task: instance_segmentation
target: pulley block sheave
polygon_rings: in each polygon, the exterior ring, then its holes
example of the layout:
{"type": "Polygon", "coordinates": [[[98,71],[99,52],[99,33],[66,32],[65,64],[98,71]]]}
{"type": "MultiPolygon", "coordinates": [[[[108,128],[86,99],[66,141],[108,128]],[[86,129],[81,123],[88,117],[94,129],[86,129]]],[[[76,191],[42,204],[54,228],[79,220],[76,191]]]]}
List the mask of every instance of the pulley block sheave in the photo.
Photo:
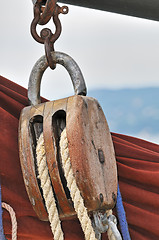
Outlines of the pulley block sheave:
{"type": "Polygon", "coordinates": [[[72,58],[63,53],[53,52],[52,55],[53,61],[64,66],[70,75],[75,91],[75,95],[67,98],[43,103],[40,100],[40,85],[42,76],[48,65],[45,55],[39,59],[33,68],[29,81],[28,96],[31,105],[23,109],[21,113],[19,131],[19,141],[21,165],[26,189],[31,203],[35,211],[40,219],[46,221],[48,218],[43,197],[41,188],[38,179],[36,153],[37,142],[42,132],[43,133],[48,169],[59,213],[61,219],[69,219],[75,217],[76,214],[74,210],[69,191],[66,184],[66,180],[64,176],[61,160],[60,148],[59,144],[61,133],[65,127],[66,128],[70,158],[74,176],[84,202],[86,207],[89,212],[105,209],[112,209],[115,204],[117,193],[117,176],[116,163],[113,145],[108,125],[101,107],[96,99],[90,97],[86,97],[86,86],[81,72],[78,66],[72,58]]]}

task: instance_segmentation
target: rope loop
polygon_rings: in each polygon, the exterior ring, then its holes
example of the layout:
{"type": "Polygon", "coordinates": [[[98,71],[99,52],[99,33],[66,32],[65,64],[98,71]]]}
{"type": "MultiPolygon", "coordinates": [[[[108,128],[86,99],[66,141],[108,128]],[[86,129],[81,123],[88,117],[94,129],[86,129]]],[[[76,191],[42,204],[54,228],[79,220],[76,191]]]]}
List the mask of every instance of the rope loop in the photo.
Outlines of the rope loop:
{"type": "Polygon", "coordinates": [[[15,211],[13,209],[9,204],[2,202],[2,208],[6,209],[9,213],[11,218],[12,228],[12,240],[17,240],[17,223],[15,211]]]}

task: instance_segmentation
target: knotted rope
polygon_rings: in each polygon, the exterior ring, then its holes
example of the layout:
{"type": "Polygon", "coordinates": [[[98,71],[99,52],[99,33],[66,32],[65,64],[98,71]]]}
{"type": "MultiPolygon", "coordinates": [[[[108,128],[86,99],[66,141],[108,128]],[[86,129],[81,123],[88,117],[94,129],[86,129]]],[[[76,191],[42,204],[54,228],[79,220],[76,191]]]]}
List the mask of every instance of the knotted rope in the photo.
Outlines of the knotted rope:
{"type": "Polygon", "coordinates": [[[2,208],[6,209],[9,213],[11,218],[12,228],[12,240],[17,240],[17,222],[15,213],[12,207],[9,205],[3,202],[2,203],[2,208]]]}

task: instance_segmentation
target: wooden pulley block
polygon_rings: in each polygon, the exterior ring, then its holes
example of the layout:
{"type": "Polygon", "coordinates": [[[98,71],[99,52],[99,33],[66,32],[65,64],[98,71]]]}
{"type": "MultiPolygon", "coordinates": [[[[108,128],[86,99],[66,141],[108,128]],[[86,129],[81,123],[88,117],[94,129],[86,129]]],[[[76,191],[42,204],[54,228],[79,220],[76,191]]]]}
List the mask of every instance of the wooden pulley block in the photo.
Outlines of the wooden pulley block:
{"type": "Polygon", "coordinates": [[[115,204],[117,193],[117,173],[115,155],[112,141],[108,125],[101,107],[96,99],[84,96],[86,93],[86,86],[81,72],[74,60],[67,55],[56,51],[52,55],[53,60],[66,68],[71,77],[76,95],[66,98],[44,103],[40,103],[40,85],[42,74],[48,66],[45,56],[39,59],[32,71],[29,82],[28,95],[31,105],[23,109],[21,113],[19,129],[19,140],[20,158],[24,181],[29,198],[32,205],[39,218],[45,221],[48,219],[42,192],[38,178],[36,154],[36,148],[39,137],[43,132],[48,169],[59,213],[61,219],[69,219],[76,216],[71,199],[69,190],[67,187],[61,162],[61,157],[59,144],[61,133],[65,127],[66,128],[70,158],[74,175],[85,205],[89,212],[105,209],[111,209],[115,204]]]}

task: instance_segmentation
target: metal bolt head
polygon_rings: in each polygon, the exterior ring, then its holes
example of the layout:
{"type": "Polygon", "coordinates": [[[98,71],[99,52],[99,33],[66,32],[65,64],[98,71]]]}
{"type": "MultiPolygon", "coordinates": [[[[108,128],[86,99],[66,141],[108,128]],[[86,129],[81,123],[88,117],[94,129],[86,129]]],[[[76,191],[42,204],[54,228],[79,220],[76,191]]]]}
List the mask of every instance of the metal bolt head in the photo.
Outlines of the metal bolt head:
{"type": "Polygon", "coordinates": [[[105,160],[104,154],[102,149],[98,149],[98,157],[101,164],[102,164],[106,161],[105,160]]]}
{"type": "Polygon", "coordinates": [[[99,195],[100,202],[102,203],[104,199],[103,194],[101,192],[99,195]]]}

